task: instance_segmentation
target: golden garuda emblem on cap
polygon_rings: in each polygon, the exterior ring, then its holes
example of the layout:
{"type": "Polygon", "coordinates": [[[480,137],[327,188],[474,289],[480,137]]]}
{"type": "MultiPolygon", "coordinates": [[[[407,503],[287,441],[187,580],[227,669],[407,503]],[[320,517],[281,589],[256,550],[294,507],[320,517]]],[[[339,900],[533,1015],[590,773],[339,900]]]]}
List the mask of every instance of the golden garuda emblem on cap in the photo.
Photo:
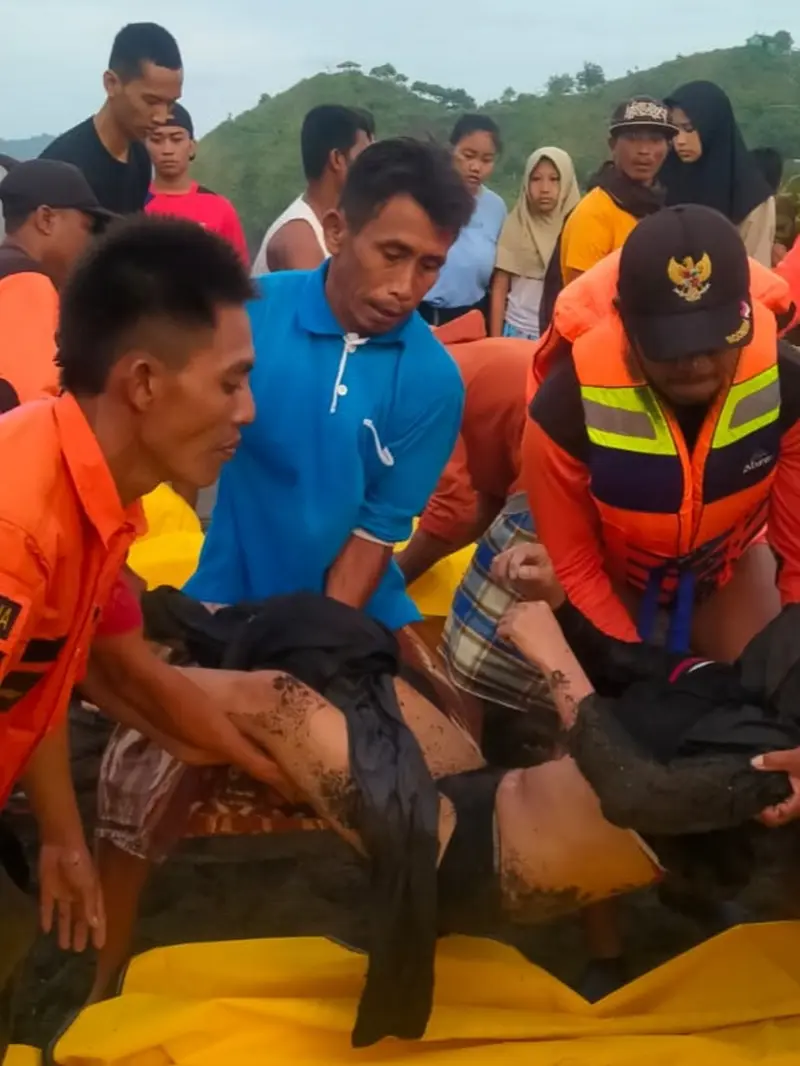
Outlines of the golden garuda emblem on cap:
{"type": "Polygon", "coordinates": [[[674,286],[673,291],[682,299],[689,303],[698,302],[709,289],[712,270],[712,264],[709,255],[705,253],[696,262],[689,256],[680,261],[672,257],[668,263],[667,272],[670,280],[674,286]]]}

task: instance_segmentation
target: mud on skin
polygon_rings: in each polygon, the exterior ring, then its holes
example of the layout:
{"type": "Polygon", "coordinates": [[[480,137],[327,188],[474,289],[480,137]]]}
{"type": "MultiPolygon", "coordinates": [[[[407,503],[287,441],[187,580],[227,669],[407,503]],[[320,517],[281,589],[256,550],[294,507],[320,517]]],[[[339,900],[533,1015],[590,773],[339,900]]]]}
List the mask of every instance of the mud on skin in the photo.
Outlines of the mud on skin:
{"type": "Polygon", "coordinates": [[[518,924],[535,924],[546,923],[565,915],[579,911],[591,901],[587,894],[576,886],[567,886],[559,890],[537,888],[526,881],[513,859],[504,864],[500,875],[502,888],[502,901],[503,909],[511,921],[518,924]]]}
{"type": "Polygon", "coordinates": [[[344,828],[353,832],[358,832],[360,827],[361,799],[357,786],[348,773],[341,771],[321,770],[317,780],[320,799],[333,818],[344,828]]]}

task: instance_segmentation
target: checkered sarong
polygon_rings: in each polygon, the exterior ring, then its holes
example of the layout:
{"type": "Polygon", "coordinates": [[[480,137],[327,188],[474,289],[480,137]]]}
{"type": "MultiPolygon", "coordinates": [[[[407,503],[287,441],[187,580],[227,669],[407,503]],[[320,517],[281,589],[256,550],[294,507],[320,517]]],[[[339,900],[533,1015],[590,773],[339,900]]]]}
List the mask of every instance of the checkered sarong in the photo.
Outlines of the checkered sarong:
{"type": "Polygon", "coordinates": [[[518,544],[535,541],[532,519],[525,494],[519,493],[509,498],[501,513],[479,543],[472,561],[456,593],[443,633],[441,651],[454,684],[474,696],[522,712],[554,708],[549,690],[541,672],[529,663],[511,645],[497,637],[497,625],[507,609],[520,599],[515,594],[497,584],[489,575],[495,555],[518,544]]]}

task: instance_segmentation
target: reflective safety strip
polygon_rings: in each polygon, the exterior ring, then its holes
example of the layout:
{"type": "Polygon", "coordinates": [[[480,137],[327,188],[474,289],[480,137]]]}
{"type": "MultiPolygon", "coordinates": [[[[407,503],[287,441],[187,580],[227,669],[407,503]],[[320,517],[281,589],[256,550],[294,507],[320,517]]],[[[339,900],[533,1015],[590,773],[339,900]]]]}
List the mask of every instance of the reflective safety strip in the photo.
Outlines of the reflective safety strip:
{"type": "Polygon", "coordinates": [[[677,455],[677,450],[667,422],[651,390],[646,386],[610,388],[582,386],[581,393],[588,435],[591,442],[600,447],[641,453],[665,455],[677,455]]]}
{"type": "Polygon", "coordinates": [[[712,445],[713,448],[721,448],[739,441],[760,429],[777,421],[780,414],[780,388],[778,366],[774,365],[753,378],[732,386],[719,418],[712,445]]]}

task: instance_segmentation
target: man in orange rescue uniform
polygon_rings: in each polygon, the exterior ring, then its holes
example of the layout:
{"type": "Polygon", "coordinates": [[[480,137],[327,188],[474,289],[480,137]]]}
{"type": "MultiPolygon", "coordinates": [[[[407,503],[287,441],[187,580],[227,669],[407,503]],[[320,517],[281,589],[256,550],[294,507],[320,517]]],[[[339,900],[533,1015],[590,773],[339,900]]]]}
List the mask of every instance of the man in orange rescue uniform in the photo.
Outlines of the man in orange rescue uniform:
{"type": "Polygon", "coordinates": [[[58,291],[72,266],[88,245],[93,234],[113,216],[101,206],[81,171],[71,164],[49,160],[31,160],[18,164],[0,183],[0,197],[6,234],[0,245],[0,413],[22,402],[58,393],[58,369],[55,362],[56,346],[55,336],[58,314],[58,291]]]}
{"type": "MultiPolygon", "coordinates": [[[[39,872],[43,925],[49,929],[55,909],[61,947],[84,948],[90,929],[97,945],[105,936],[102,900],[84,837],[70,775],[66,712],[73,686],[82,679],[95,630],[106,603],[119,615],[117,590],[128,547],[143,526],[139,498],[173,477],[200,486],[212,483],[238,443],[241,425],[254,416],[248,376],[254,358],[245,303],[252,297],[251,284],[238,254],[227,242],[190,222],[138,218],[104,237],[78,266],[63,292],[58,326],[63,395],[21,405],[0,418],[4,489],[0,505],[0,811],[17,781],[21,781],[39,825],[41,840],[39,872]]],[[[271,781],[275,768],[192,682],[151,654],[147,670],[119,668],[115,679],[140,724],[271,781]]],[[[0,828],[0,1061],[7,1041],[10,992],[15,970],[30,940],[29,908],[20,889],[24,867],[6,830],[0,828]]]]}
{"type": "Polygon", "coordinates": [[[675,650],[692,648],[704,656],[731,661],[781,607],[800,598],[800,367],[795,350],[778,344],[778,330],[793,310],[785,282],[748,259],[739,234],[722,216],[703,206],[679,206],[642,220],[622,249],[569,286],[559,297],[553,327],[535,354],[535,375],[541,382],[533,398],[523,448],[523,477],[540,539],[550,553],[567,595],[601,629],[624,640],[658,638],[660,625],[669,622],[665,637],[675,650]]]}

